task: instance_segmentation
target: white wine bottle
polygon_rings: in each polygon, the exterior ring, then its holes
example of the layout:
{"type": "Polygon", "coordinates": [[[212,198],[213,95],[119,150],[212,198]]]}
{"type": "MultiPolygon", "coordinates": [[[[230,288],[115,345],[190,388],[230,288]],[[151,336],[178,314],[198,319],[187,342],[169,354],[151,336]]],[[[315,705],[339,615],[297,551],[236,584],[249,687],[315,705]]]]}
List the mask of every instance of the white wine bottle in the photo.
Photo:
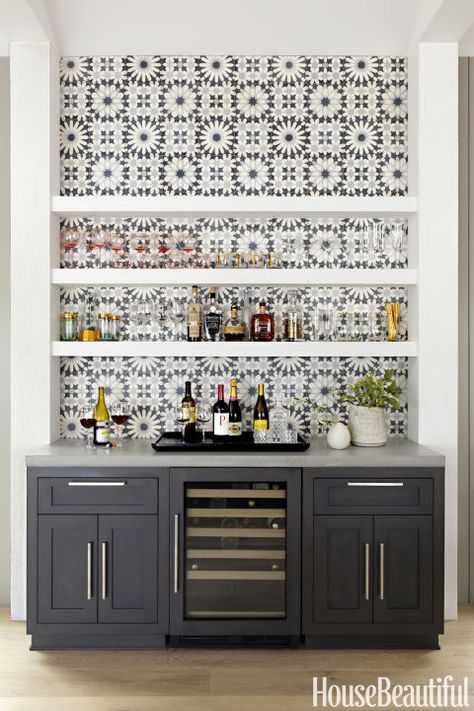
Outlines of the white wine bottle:
{"type": "Polygon", "coordinates": [[[268,407],[265,399],[264,390],[264,385],[260,383],[258,386],[258,396],[254,410],[254,415],[253,419],[254,423],[254,430],[268,430],[269,426],[269,416],[268,407]]]}
{"type": "Polygon", "coordinates": [[[94,444],[100,446],[106,446],[110,444],[110,416],[105,400],[104,386],[99,386],[98,400],[94,410],[93,416],[95,421],[94,428],[94,444]]]}

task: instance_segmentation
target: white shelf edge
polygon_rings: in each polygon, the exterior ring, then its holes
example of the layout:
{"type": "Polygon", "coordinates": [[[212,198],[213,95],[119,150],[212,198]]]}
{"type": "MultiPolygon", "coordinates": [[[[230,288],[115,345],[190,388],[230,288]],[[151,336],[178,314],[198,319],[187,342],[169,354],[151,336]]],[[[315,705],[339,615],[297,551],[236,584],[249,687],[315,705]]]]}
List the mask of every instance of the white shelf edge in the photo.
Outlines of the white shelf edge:
{"type": "Polygon", "coordinates": [[[293,343],[281,342],[262,343],[248,342],[206,342],[192,343],[184,341],[156,342],[152,341],[142,342],[127,341],[113,342],[69,342],[53,341],[52,346],[52,355],[69,357],[108,356],[132,356],[157,357],[161,356],[202,357],[333,357],[413,357],[417,355],[417,342],[412,341],[388,342],[313,342],[309,341],[293,343]]]}
{"type": "Polygon", "coordinates": [[[408,286],[417,284],[418,275],[416,269],[168,269],[53,269],[51,279],[54,285],[96,286],[103,285],[126,286],[130,285],[159,286],[205,285],[226,286],[310,286],[331,285],[335,286],[354,285],[379,285],[408,286]]]}
{"type": "Polygon", "coordinates": [[[298,215],[302,216],[361,215],[384,215],[389,216],[414,214],[417,210],[417,198],[413,196],[387,197],[324,197],[275,197],[271,196],[192,197],[144,197],[122,196],[83,196],[77,197],[53,196],[51,206],[53,214],[65,216],[95,216],[99,217],[142,216],[182,217],[203,216],[213,217],[226,216],[281,216],[298,215]]]}

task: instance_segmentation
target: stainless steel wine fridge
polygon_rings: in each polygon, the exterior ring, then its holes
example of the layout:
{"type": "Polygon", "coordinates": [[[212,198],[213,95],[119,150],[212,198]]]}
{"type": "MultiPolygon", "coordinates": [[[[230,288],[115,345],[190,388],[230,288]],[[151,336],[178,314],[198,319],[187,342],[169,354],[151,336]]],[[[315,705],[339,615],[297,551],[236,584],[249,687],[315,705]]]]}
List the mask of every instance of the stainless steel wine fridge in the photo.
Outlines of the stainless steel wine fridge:
{"type": "Polygon", "coordinates": [[[226,469],[213,468],[177,469],[171,471],[171,602],[171,639],[192,638],[211,641],[226,635],[234,641],[236,636],[256,640],[278,637],[296,637],[300,631],[300,514],[299,491],[301,470],[288,468],[226,469]]]}

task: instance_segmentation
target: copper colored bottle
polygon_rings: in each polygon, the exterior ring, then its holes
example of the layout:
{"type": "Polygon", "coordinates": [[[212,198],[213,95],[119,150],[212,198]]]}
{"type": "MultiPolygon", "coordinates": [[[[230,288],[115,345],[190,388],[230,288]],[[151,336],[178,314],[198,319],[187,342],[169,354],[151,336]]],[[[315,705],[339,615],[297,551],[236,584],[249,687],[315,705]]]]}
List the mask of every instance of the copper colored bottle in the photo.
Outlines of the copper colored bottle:
{"type": "Polygon", "coordinates": [[[251,332],[252,340],[257,341],[270,341],[274,340],[275,334],[274,316],[266,310],[265,302],[260,302],[258,312],[252,316],[251,327],[251,332]]]}

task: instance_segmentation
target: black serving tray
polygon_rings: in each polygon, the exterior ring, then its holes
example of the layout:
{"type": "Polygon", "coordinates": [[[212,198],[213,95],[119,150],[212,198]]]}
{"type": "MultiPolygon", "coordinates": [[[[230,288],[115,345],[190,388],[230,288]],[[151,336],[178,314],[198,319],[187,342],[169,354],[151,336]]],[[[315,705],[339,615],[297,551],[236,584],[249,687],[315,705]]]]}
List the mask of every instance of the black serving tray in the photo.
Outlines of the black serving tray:
{"type": "Polygon", "coordinates": [[[242,433],[241,441],[237,442],[214,442],[212,433],[206,433],[206,438],[203,443],[201,433],[191,442],[183,442],[181,432],[164,432],[151,445],[155,451],[160,452],[215,451],[220,452],[253,451],[304,451],[308,449],[310,444],[299,435],[297,443],[255,443],[253,439],[253,433],[250,431],[242,433]]]}

